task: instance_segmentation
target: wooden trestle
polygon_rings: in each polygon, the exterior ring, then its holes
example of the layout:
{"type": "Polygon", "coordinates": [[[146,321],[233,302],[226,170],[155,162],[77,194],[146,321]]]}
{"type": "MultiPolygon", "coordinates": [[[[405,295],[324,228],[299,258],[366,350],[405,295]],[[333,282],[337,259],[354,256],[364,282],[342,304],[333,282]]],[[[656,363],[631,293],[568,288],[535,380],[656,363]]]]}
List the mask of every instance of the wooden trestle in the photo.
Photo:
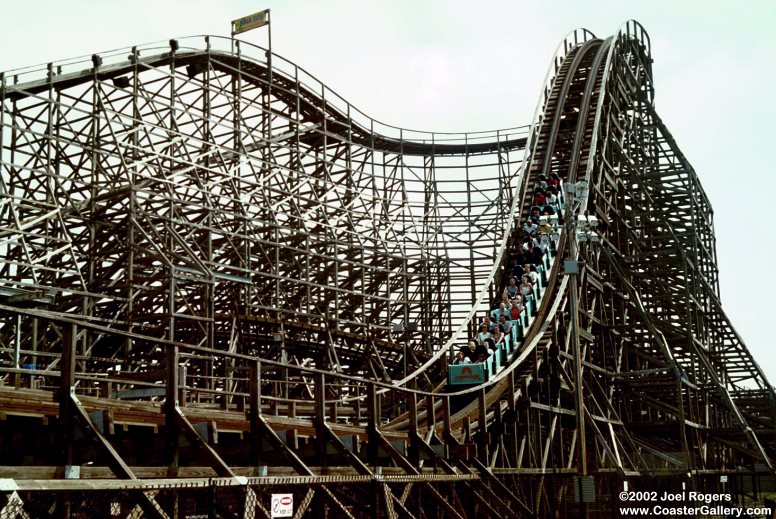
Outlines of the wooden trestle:
{"type": "Polygon", "coordinates": [[[0,517],[270,517],[271,494],[292,493],[298,517],[612,517],[625,482],[642,490],[675,489],[721,490],[720,474],[737,501],[757,502],[759,484],[771,477],[776,453],[776,399],[772,388],[721,309],[711,207],[696,174],[654,109],[649,37],[637,22],[630,22],[605,41],[582,29],[569,35],[554,57],[532,126],[469,134],[426,133],[391,127],[367,117],[298,66],[244,43],[215,37],[172,40],[169,48],[138,47],[88,60],[0,74],[0,517]],[[537,175],[555,173],[569,186],[586,181],[589,195],[569,204],[556,258],[535,317],[518,350],[488,383],[453,393],[444,383],[450,352],[464,342],[504,286],[521,224],[530,212],[537,175]],[[576,242],[576,215],[595,215],[601,242],[576,242]],[[564,273],[564,260],[580,267],[579,274],[564,273]]]}

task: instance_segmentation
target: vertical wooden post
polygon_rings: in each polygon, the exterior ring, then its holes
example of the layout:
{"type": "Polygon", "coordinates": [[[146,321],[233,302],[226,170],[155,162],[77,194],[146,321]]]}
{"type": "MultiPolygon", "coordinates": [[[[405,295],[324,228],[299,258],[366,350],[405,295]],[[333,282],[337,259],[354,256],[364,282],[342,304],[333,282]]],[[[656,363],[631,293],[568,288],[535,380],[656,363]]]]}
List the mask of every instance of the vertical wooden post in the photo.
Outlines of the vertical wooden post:
{"type": "MultiPolygon", "coordinates": [[[[289,447],[293,449],[299,449],[298,433],[297,429],[287,429],[286,432],[286,442],[289,447]]],[[[297,414],[296,401],[289,398],[288,407],[288,418],[296,418],[297,414]]]]}
{"type": "Polygon", "coordinates": [[[451,426],[450,399],[448,395],[442,396],[443,427],[443,437],[445,442],[447,443],[452,435],[451,426]]]}
{"type": "Polygon", "coordinates": [[[185,407],[187,399],[186,383],[187,373],[187,366],[178,366],[178,402],[179,406],[185,407]]]}
{"type": "Polygon", "coordinates": [[[488,443],[487,424],[486,393],[484,388],[481,388],[478,392],[478,435],[479,439],[478,444],[478,456],[483,463],[487,466],[488,464],[488,443]]]}
{"type": "Polygon", "coordinates": [[[417,402],[415,392],[408,392],[406,397],[407,405],[407,411],[409,426],[409,460],[417,467],[419,464],[419,447],[417,443],[417,402]]]}
{"type": "Polygon", "coordinates": [[[436,416],[434,406],[434,396],[430,394],[426,396],[427,418],[427,422],[428,430],[436,432],[436,416]]]}
{"type": "Polygon", "coordinates": [[[330,422],[334,422],[336,423],[338,419],[338,414],[337,401],[335,400],[329,403],[329,420],[330,422]]]}
{"type": "Polygon", "coordinates": [[[65,324],[64,326],[59,395],[59,416],[62,428],[63,444],[63,465],[68,466],[73,464],[73,451],[74,425],[71,395],[75,388],[76,345],[77,329],[76,324],[65,324]]]}
{"type": "MultiPolygon", "coordinates": [[[[34,353],[38,351],[38,318],[33,318],[32,323],[32,334],[31,349],[34,353]]],[[[31,362],[38,370],[38,360],[37,356],[33,354],[31,358],[31,362]]],[[[33,381],[40,380],[33,376],[30,383],[30,389],[37,389],[36,385],[33,381]]]]}
{"type": "Polygon", "coordinates": [[[315,415],[316,441],[319,457],[319,464],[322,469],[327,466],[326,457],[326,446],[327,448],[326,435],[324,429],[326,422],[325,395],[326,395],[325,386],[325,378],[323,373],[315,373],[315,415]]]}
{"type": "Polygon", "coordinates": [[[378,444],[377,434],[380,421],[380,412],[376,392],[376,386],[372,383],[368,383],[367,406],[368,421],[367,426],[368,437],[367,452],[369,463],[376,467],[377,466],[378,444]]]}
{"type": "Polygon", "coordinates": [[[375,519],[382,519],[386,516],[385,511],[386,507],[382,505],[383,498],[382,486],[382,482],[375,478],[372,483],[374,499],[372,503],[373,508],[372,512],[372,516],[375,519]]]}
{"type": "Polygon", "coordinates": [[[515,383],[515,377],[514,372],[510,372],[507,377],[507,381],[508,387],[507,391],[508,399],[508,409],[513,418],[513,420],[510,426],[510,432],[511,440],[508,445],[511,452],[512,459],[515,467],[518,466],[518,452],[519,448],[518,443],[518,417],[516,403],[514,395],[516,390],[515,383]]]}
{"type": "MultiPolygon", "coordinates": [[[[17,370],[21,368],[20,361],[21,339],[21,332],[22,320],[21,315],[16,314],[16,317],[14,329],[14,344],[13,363],[13,367],[17,370]]],[[[19,372],[15,372],[13,377],[14,381],[14,387],[18,390],[21,386],[21,375],[19,372]]]]}
{"type": "Polygon", "coordinates": [[[353,420],[356,424],[360,424],[361,420],[361,401],[358,399],[354,401],[354,411],[353,420]]]}
{"type": "Polygon", "coordinates": [[[261,362],[255,359],[250,366],[250,372],[249,389],[250,393],[249,400],[249,412],[251,443],[251,447],[255,468],[261,466],[261,458],[263,438],[260,427],[259,422],[261,415],[261,362]]]}
{"type": "Polygon", "coordinates": [[[168,476],[173,477],[178,476],[179,462],[179,429],[177,415],[178,411],[179,379],[178,361],[179,353],[177,345],[169,344],[166,347],[166,373],[167,383],[165,399],[165,421],[168,445],[169,447],[169,459],[168,476]]]}

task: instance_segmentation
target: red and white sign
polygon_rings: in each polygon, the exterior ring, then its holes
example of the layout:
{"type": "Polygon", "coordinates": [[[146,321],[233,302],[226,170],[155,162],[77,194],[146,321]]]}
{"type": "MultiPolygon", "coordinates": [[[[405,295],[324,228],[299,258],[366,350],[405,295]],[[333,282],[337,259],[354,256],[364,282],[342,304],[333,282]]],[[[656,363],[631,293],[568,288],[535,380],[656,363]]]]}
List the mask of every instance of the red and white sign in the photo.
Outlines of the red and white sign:
{"type": "Polygon", "coordinates": [[[293,517],[293,494],[272,494],[271,501],[271,518],[293,517]]]}

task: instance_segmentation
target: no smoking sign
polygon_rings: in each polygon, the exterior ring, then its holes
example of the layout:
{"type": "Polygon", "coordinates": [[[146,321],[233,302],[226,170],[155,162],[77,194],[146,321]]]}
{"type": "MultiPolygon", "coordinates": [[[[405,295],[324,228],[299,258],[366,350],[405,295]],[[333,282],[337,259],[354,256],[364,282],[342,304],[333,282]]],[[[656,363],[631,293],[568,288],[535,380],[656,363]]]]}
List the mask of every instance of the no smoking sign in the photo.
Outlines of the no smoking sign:
{"type": "Polygon", "coordinates": [[[293,515],[293,494],[272,494],[271,501],[271,518],[292,517],[293,515]]]}

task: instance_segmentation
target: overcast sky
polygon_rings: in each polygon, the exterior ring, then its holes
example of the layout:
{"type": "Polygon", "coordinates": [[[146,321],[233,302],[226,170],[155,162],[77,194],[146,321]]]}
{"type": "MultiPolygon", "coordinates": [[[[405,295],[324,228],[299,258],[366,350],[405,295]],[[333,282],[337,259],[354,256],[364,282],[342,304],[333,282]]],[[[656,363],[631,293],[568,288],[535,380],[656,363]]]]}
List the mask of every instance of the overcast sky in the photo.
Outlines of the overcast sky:
{"type": "MultiPolygon", "coordinates": [[[[615,33],[626,19],[640,20],[652,39],[657,110],[698,173],[715,210],[718,258],[723,306],[772,383],[776,383],[776,353],[773,349],[774,297],[776,293],[776,265],[770,263],[775,250],[771,194],[776,198],[776,178],[771,160],[776,141],[776,36],[776,2],[768,0],[724,1],[584,1],[480,2],[401,0],[367,1],[117,0],[35,0],[31,2],[0,0],[0,71],[181,36],[200,34],[229,35],[229,20],[266,8],[272,8],[273,50],[305,68],[369,116],[397,126],[436,131],[474,131],[529,124],[550,59],[559,41],[573,28],[586,27],[602,38],[615,33]]],[[[266,44],[266,32],[262,29],[242,35],[249,42],[266,44]]]]}

